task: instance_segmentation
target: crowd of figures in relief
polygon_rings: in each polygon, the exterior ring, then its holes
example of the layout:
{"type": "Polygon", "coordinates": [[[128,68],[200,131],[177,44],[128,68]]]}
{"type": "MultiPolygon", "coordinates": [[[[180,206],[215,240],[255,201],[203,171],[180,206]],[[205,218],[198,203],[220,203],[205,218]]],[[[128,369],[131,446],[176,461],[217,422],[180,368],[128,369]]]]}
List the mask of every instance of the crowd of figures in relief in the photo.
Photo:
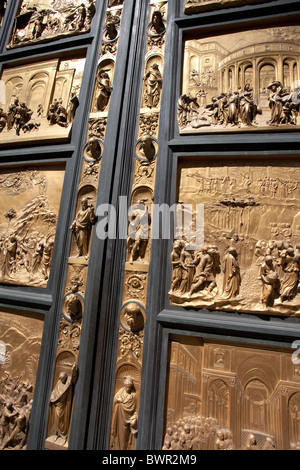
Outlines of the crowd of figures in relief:
{"type": "Polygon", "coordinates": [[[49,0],[40,5],[36,2],[31,0],[26,0],[22,2],[20,10],[16,17],[10,42],[8,47],[14,47],[31,43],[39,42],[43,40],[56,39],[61,36],[86,32],[90,30],[91,23],[95,13],[95,0],[84,0],[49,0]]]}
{"type": "MultiPolygon", "coordinates": [[[[195,129],[203,127],[213,126],[228,127],[260,127],[256,119],[258,115],[262,115],[263,111],[254,100],[251,85],[247,83],[244,88],[232,92],[222,93],[213,97],[210,103],[201,106],[199,102],[199,95],[193,96],[189,93],[181,96],[178,102],[178,124],[180,129],[190,126],[195,129]]],[[[283,87],[282,83],[278,81],[274,81],[267,86],[269,93],[269,103],[270,113],[267,122],[267,126],[279,126],[284,125],[297,126],[300,107],[300,88],[293,90],[283,87]]],[[[203,90],[202,95],[206,93],[203,90]]]]}
{"type": "Polygon", "coordinates": [[[18,378],[14,378],[7,374],[8,375],[0,380],[0,450],[19,450],[26,449],[29,426],[29,421],[33,399],[33,385],[28,382],[22,382],[18,376],[18,378]]]}

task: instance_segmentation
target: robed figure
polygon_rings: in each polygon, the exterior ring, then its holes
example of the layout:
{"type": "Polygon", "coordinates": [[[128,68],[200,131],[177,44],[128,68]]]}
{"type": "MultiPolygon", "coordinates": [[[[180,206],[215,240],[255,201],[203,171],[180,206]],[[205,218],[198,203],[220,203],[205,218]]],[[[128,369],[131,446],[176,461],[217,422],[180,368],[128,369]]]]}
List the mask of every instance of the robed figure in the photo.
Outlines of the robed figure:
{"type": "Polygon", "coordinates": [[[115,450],[135,450],[135,443],[137,435],[137,423],[138,419],[137,408],[137,399],[133,380],[131,377],[127,377],[124,382],[124,387],[119,390],[115,395],[113,404],[112,435],[111,447],[115,450]]]}
{"type": "Polygon", "coordinates": [[[88,198],[83,198],[81,202],[81,208],[78,212],[75,219],[72,224],[70,228],[74,234],[77,247],[78,251],[78,256],[81,257],[83,256],[87,258],[89,250],[89,243],[91,234],[92,226],[95,222],[95,213],[93,205],[88,203],[88,198]]]}
{"type": "Polygon", "coordinates": [[[224,270],[223,289],[222,298],[230,299],[239,295],[239,293],[241,282],[241,278],[240,269],[238,261],[238,255],[236,249],[232,247],[229,247],[225,256],[224,261],[224,270]]]}
{"type": "Polygon", "coordinates": [[[58,380],[51,394],[50,401],[50,408],[52,429],[50,439],[55,441],[59,440],[59,444],[65,445],[67,441],[70,425],[74,387],[77,376],[77,370],[75,364],[72,369],[71,376],[66,372],[61,372],[58,378],[58,380]]]}

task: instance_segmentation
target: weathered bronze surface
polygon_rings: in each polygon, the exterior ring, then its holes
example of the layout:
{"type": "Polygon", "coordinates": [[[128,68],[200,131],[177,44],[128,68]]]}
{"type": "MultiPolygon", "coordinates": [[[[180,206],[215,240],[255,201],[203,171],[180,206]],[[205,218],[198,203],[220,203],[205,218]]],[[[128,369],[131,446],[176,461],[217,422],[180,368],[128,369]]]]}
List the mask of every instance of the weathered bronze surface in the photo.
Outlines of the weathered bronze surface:
{"type": "Polygon", "coordinates": [[[292,364],[292,350],[282,350],[270,347],[259,347],[254,345],[217,342],[195,338],[174,337],[170,342],[168,377],[166,394],[165,423],[163,450],[280,450],[299,449],[300,431],[298,419],[300,402],[299,383],[299,365],[292,364]]]}
{"type": "Polygon", "coordinates": [[[6,102],[0,109],[0,144],[19,143],[31,142],[37,139],[41,142],[68,140],[76,112],[79,105],[79,95],[85,59],[74,59],[66,60],[54,59],[47,61],[39,62],[32,64],[4,69],[1,78],[5,84],[6,94],[6,102]]]}
{"type": "MultiPolygon", "coordinates": [[[[171,256],[172,270],[172,280],[169,294],[171,302],[178,305],[231,311],[256,312],[274,315],[299,316],[299,271],[300,267],[299,254],[300,231],[299,216],[300,190],[300,171],[298,163],[291,161],[277,164],[273,161],[252,160],[248,159],[247,164],[230,161],[194,161],[180,163],[178,182],[178,200],[181,204],[183,215],[185,210],[194,211],[192,216],[195,223],[197,205],[204,204],[204,245],[195,247],[193,238],[188,238],[183,234],[188,231],[179,222],[177,236],[171,256]]],[[[196,224],[192,236],[196,236],[197,230],[196,224]]],[[[198,224],[198,230],[202,230],[202,225],[198,224]]]]}
{"type": "Polygon", "coordinates": [[[19,312],[11,310],[6,311],[4,310],[0,312],[0,450],[11,450],[26,449],[29,424],[40,351],[44,323],[42,318],[34,314],[23,314],[19,312]]]}
{"type": "Polygon", "coordinates": [[[221,132],[250,131],[261,129],[271,131],[299,129],[298,117],[300,102],[300,26],[291,26],[248,31],[185,41],[184,60],[182,79],[182,93],[178,101],[178,125],[181,134],[223,131],[221,132]]]}
{"type": "Polygon", "coordinates": [[[3,169],[0,173],[0,193],[1,197],[0,210],[0,282],[4,284],[21,285],[29,285],[39,287],[46,287],[48,282],[54,243],[64,175],[64,169],[60,167],[34,166],[36,167],[24,167],[17,170],[3,169]]]}
{"type": "Polygon", "coordinates": [[[20,4],[11,35],[11,38],[8,47],[12,48],[51,40],[66,36],[74,35],[90,31],[91,23],[95,13],[95,0],[43,0],[43,2],[37,2],[34,0],[21,0],[20,4]]]}

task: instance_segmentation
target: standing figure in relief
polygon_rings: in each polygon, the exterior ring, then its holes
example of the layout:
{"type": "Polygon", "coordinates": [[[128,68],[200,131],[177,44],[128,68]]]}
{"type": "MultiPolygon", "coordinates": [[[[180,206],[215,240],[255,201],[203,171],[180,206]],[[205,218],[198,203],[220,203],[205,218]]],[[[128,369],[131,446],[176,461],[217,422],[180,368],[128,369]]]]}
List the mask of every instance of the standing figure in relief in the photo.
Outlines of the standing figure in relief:
{"type": "Polygon", "coordinates": [[[236,249],[232,247],[228,247],[224,260],[224,269],[223,289],[222,298],[229,299],[238,296],[241,283],[240,266],[239,268],[238,257],[236,249]]]}
{"type": "Polygon", "coordinates": [[[145,77],[145,83],[146,87],[145,92],[145,102],[147,107],[152,108],[157,107],[159,103],[162,81],[162,76],[158,64],[154,63],[150,68],[145,77]]]}
{"type": "Polygon", "coordinates": [[[278,125],[280,122],[282,113],[283,105],[281,97],[282,89],[282,84],[279,82],[273,82],[267,87],[270,91],[270,93],[268,98],[269,102],[269,106],[271,110],[271,118],[268,124],[271,125],[278,125]]]}
{"type": "Polygon", "coordinates": [[[127,450],[134,449],[137,435],[137,424],[138,420],[137,407],[137,399],[133,380],[131,377],[127,377],[124,382],[124,387],[119,390],[114,397],[112,425],[112,438],[111,447],[116,450],[127,450]]]}
{"type": "Polygon", "coordinates": [[[132,209],[129,216],[129,227],[128,232],[127,245],[128,251],[130,255],[130,262],[131,264],[135,261],[143,262],[144,260],[149,239],[149,234],[151,219],[147,206],[145,204],[146,200],[140,199],[137,204],[133,205],[132,209]]]}
{"type": "Polygon", "coordinates": [[[189,292],[191,288],[194,275],[195,267],[193,257],[191,252],[187,250],[187,248],[188,242],[184,242],[183,248],[182,248],[180,260],[181,262],[181,274],[182,272],[181,281],[180,292],[183,294],[189,292]]]}
{"type": "Polygon", "coordinates": [[[70,228],[74,235],[78,251],[78,257],[87,257],[89,250],[89,244],[91,233],[92,226],[95,222],[95,215],[94,206],[88,203],[88,198],[84,197],[81,202],[81,208],[78,212],[75,219],[72,224],[70,228]]]}
{"type": "Polygon", "coordinates": [[[51,440],[55,440],[62,439],[61,445],[64,445],[67,441],[70,424],[74,387],[77,377],[77,370],[76,365],[74,365],[70,377],[67,372],[61,372],[57,382],[51,394],[50,401],[52,424],[55,433],[51,440]]]}
{"type": "Polygon", "coordinates": [[[171,256],[172,274],[171,291],[174,291],[179,290],[181,284],[182,278],[181,252],[182,248],[182,242],[178,240],[177,239],[174,243],[173,252],[172,250],[171,256]]]}
{"type": "Polygon", "coordinates": [[[246,84],[242,93],[240,97],[240,118],[243,125],[248,126],[252,126],[253,121],[255,121],[256,115],[257,115],[259,111],[256,104],[255,104],[253,99],[252,88],[250,84],[246,84]]]}
{"type": "Polygon", "coordinates": [[[293,248],[289,248],[281,252],[280,267],[280,300],[281,302],[293,300],[297,294],[298,290],[299,278],[299,266],[297,260],[294,256],[294,252],[293,248]]]}
{"type": "Polygon", "coordinates": [[[99,91],[99,92],[96,103],[96,111],[102,112],[106,110],[111,96],[113,89],[110,78],[108,74],[108,70],[100,70],[97,76],[97,83],[99,91]]]}
{"type": "Polygon", "coordinates": [[[263,285],[261,301],[265,307],[272,307],[278,291],[278,283],[279,281],[273,261],[273,257],[269,254],[265,259],[261,265],[260,270],[260,274],[259,278],[262,282],[263,285]]]}

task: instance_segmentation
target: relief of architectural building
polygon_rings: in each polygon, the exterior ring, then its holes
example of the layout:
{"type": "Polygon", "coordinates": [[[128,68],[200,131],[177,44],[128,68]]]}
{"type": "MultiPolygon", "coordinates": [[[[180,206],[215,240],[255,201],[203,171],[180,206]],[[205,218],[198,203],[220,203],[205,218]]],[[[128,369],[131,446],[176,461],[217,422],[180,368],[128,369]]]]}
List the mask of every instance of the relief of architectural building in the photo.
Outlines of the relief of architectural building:
{"type": "Polygon", "coordinates": [[[168,383],[166,395],[165,427],[163,450],[290,450],[299,448],[300,429],[297,417],[300,405],[299,378],[295,376],[290,351],[241,345],[216,343],[195,338],[188,340],[181,339],[170,341],[170,360],[168,370],[168,383]]]}
{"type": "Polygon", "coordinates": [[[194,166],[183,162],[180,169],[179,198],[182,205],[186,204],[186,210],[194,211],[192,217],[194,229],[179,226],[178,238],[174,242],[174,248],[171,255],[172,271],[172,278],[169,296],[172,303],[187,306],[248,312],[257,312],[275,315],[299,316],[299,205],[300,189],[298,165],[294,163],[275,166],[266,161],[262,164],[248,161],[247,166],[234,164],[226,166],[222,163],[204,162],[194,166]],[[204,243],[200,246],[195,245],[194,240],[201,240],[201,217],[196,219],[197,205],[204,204],[204,243]]]}
{"type": "Polygon", "coordinates": [[[55,59],[28,65],[4,69],[1,78],[5,84],[6,94],[6,102],[0,109],[0,145],[21,142],[31,142],[37,138],[42,142],[54,140],[59,141],[65,141],[69,139],[72,126],[79,103],[79,95],[85,59],[74,59],[66,60],[55,59]]]}
{"type": "Polygon", "coordinates": [[[178,122],[180,133],[185,133],[217,130],[226,131],[254,130],[262,128],[270,130],[289,129],[298,129],[299,124],[298,119],[300,100],[300,38],[298,25],[292,27],[273,28],[219,36],[196,40],[188,40],[185,44],[182,94],[178,102],[178,122]]]}

